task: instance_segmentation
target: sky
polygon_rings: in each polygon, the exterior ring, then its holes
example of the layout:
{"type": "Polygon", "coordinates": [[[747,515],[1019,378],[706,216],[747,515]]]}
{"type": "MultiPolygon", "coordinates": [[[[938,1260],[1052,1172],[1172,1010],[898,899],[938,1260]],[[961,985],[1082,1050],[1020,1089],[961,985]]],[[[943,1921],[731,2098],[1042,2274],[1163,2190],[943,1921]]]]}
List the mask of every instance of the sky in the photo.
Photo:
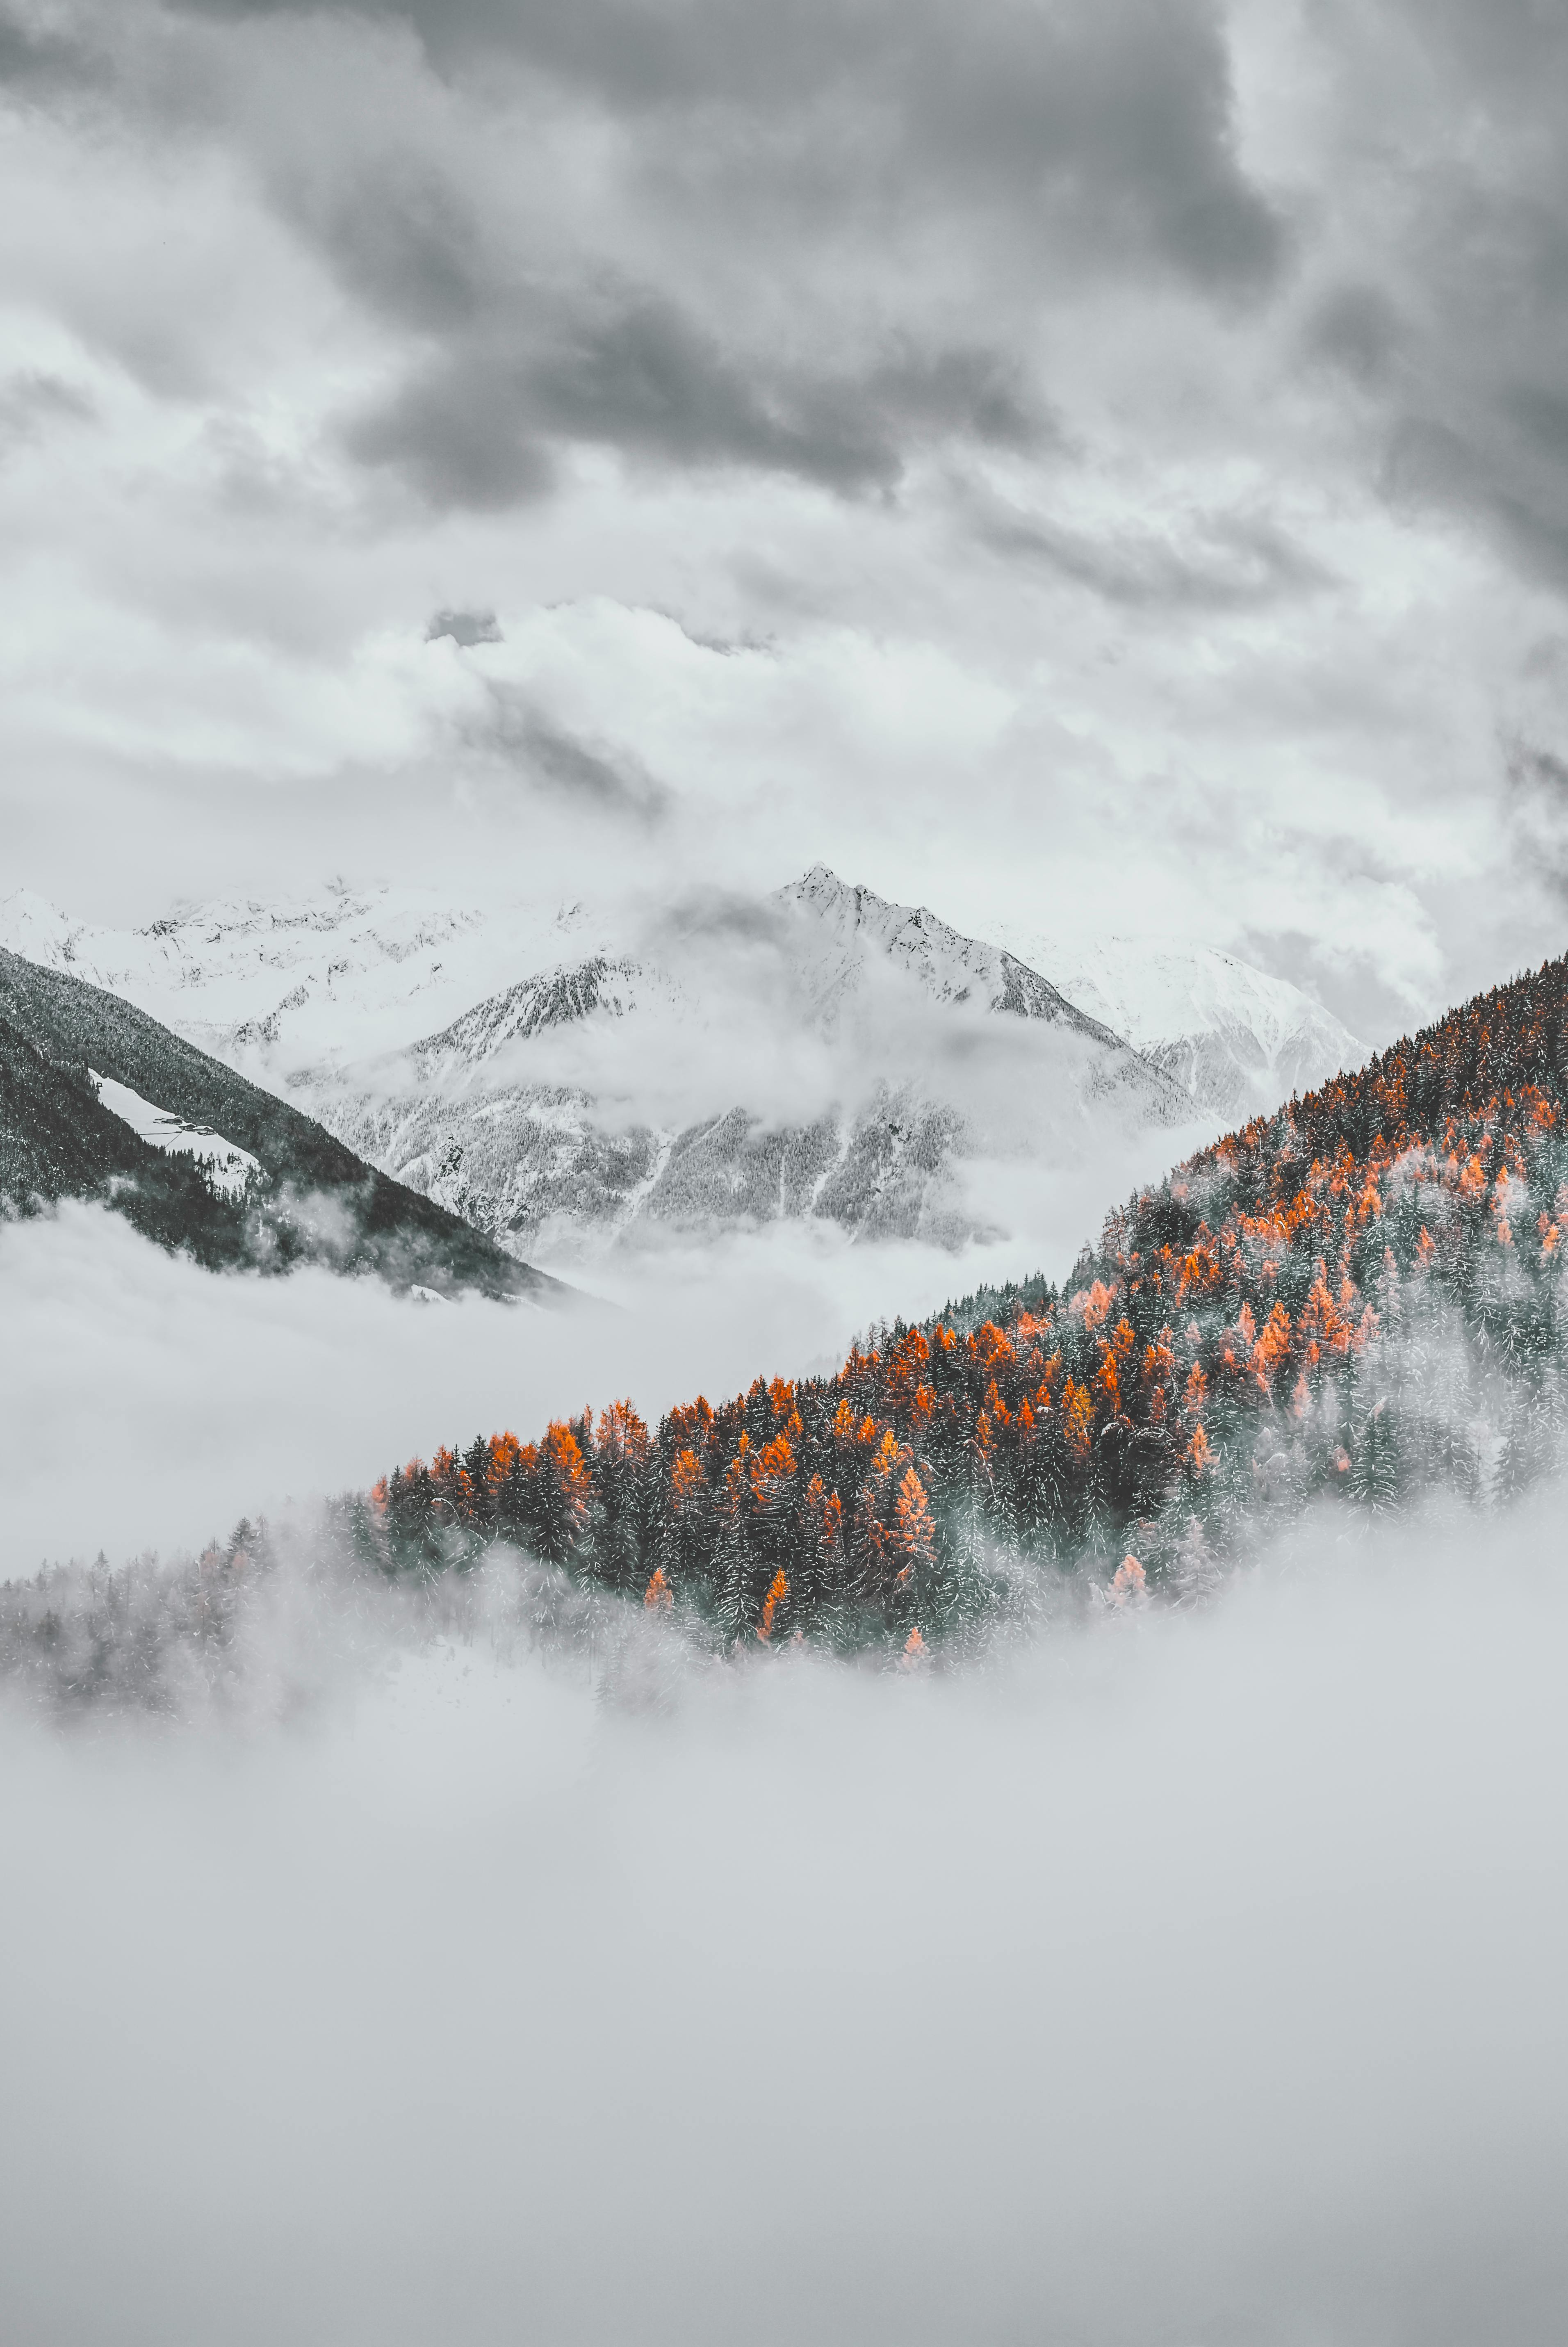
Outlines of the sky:
{"type": "Polygon", "coordinates": [[[178,899],[416,877],[454,893],[775,887],[815,861],[968,928],[1184,936],[1231,948],[1308,987],[1372,1042],[1561,945],[1568,877],[1567,18],[1542,0],[373,0],[341,9],[246,0],[0,0],[0,874],[97,921],[149,921],[178,899]]]}

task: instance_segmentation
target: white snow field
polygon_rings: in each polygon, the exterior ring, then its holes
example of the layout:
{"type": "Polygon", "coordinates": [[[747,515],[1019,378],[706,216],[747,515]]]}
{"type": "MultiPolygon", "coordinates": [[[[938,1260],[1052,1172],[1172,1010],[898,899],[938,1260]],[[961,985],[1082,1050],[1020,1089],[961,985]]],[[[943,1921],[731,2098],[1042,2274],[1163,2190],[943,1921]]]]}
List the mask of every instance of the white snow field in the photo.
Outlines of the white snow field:
{"type": "Polygon", "coordinates": [[[149,1102],[128,1086],[89,1070],[100,1103],[131,1127],[144,1142],[169,1154],[188,1156],[201,1164],[214,1188],[223,1196],[241,1194],[251,1177],[261,1172],[260,1162],[253,1154],[210,1129],[191,1123],[149,1102]]]}

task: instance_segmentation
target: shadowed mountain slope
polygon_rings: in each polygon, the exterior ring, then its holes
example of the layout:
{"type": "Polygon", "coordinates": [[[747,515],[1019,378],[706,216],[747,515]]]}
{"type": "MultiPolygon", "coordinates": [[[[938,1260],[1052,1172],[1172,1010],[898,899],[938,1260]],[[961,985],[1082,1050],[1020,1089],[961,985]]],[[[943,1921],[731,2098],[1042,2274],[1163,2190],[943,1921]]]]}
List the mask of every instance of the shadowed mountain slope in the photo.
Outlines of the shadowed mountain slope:
{"type": "Polygon", "coordinates": [[[185,1244],[209,1263],[326,1261],[343,1270],[375,1271],[396,1285],[565,1299],[568,1290],[505,1253],[447,1210],[374,1169],[308,1116],[260,1089],[120,999],[95,986],[0,949],[0,1024],[4,1128],[0,1134],[0,1182],[15,1207],[68,1195],[103,1195],[167,1243],[185,1244]],[[92,1076],[109,1079],[192,1127],[210,1130],[259,1161],[262,1175],[241,1199],[217,1199],[199,1170],[146,1144],[97,1098],[92,1076]]]}

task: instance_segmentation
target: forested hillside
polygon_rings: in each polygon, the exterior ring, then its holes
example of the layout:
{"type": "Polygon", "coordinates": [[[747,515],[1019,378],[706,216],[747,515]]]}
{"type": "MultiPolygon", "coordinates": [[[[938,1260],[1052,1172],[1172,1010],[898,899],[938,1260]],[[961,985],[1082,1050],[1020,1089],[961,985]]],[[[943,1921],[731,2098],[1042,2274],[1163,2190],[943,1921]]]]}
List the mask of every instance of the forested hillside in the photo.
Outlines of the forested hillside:
{"type": "Polygon", "coordinates": [[[651,1607],[681,1609],[725,1642],[813,1637],[918,1654],[1034,1604],[1063,1574],[1120,1604],[1202,1587],[1256,1524],[1324,1493],[1368,1510],[1439,1488],[1463,1504],[1510,1494],[1550,1461],[1563,1408],[1560,1271],[1568,1224],[1568,1135],[1564,1073],[1568,961],[1557,961],[1475,1000],[1346,1076],[1217,1142],[1112,1214],[1061,1292],[1042,1279],[974,1297],[922,1324],[879,1330],[829,1378],[765,1381],[715,1409],[701,1397],[650,1430],[627,1401],[553,1424],[537,1443],[503,1433],[391,1472],[355,1510],[359,1541],[390,1572],[441,1570],[502,1541],[651,1607]]]}
{"type": "Polygon", "coordinates": [[[505,1252],[447,1210],[372,1167],[313,1120],[246,1080],[109,991],[0,949],[0,1211],[24,1214],[68,1195],[102,1199],[164,1245],[184,1247],[208,1266],[284,1269],[304,1260],[379,1274],[396,1285],[562,1298],[569,1291],[505,1252]],[[260,1175],[243,1196],[220,1197],[199,1170],[149,1147],[97,1098],[93,1077],[107,1077],[179,1118],[212,1128],[257,1161],[260,1175]]]}

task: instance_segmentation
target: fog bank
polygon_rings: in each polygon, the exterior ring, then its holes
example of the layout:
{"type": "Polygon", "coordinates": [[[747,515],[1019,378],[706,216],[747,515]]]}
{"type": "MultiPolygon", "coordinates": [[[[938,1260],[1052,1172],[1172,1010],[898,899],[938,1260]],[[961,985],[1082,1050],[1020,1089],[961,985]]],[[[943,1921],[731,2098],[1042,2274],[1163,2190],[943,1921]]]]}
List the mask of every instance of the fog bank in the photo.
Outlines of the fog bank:
{"type": "Polygon", "coordinates": [[[163,1254],[109,1213],[70,1204],[50,1220],[0,1225],[0,1282],[6,1338],[0,1350],[0,1579],[36,1572],[40,1561],[198,1546],[246,1515],[369,1482],[412,1454],[508,1427],[528,1439],[552,1419],[630,1393],[648,1420],[703,1389],[716,1401],[765,1376],[836,1368],[853,1337],[875,1318],[920,1316],[980,1284],[1043,1267],[1061,1277],[1104,1207],[1106,1175],[1081,1166],[1031,1189],[1029,1240],[949,1252],[914,1243],[856,1246],[835,1228],[779,1227],[693,1245],[673,1242],[594,1268],[600,1309],[549,1313],[477,1300],[425,1304],[395,1297],[379,1284],[307,1270],[285,1279],[215,1276],[163,1254]]]}
{"type": "Polygon", "coordinates": [[[878,1678],[789,1655],[687,1675],[666,1711],[604,1702],[574,1668],[446,1640],[286,1725],[231,1732],[101,1721],[67,1735],[4,1712],[0,1868],[8,1885],[0,2181],[9,2219],[0,2327],[30,2342],[682,2341],[1454,2342],[1553,2340],[1560,2331],[1565,2036],[1558,1962],[1568,1908],[1559,1799],[1564,1764],[1560,1495],[1460,1548],[1409,1529],[1333,1546],[1307,1532],[1206,1609],[1053,1634],[1001,1668],[959,1679],[878,1678]]]}

